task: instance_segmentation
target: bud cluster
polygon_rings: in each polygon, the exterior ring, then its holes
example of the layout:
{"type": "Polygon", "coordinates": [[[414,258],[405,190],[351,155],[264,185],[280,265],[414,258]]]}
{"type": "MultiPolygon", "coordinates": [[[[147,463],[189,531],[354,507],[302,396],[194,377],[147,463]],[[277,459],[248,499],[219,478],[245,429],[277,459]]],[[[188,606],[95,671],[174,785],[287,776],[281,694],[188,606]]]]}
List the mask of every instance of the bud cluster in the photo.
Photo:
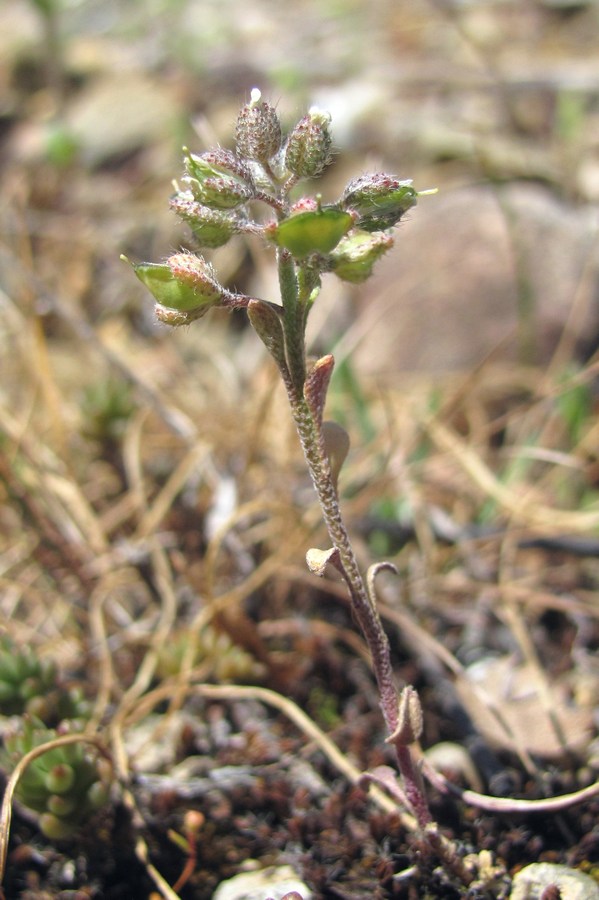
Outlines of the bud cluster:
{"type": "MultiPolygon", "coordinates": [[[[267,241],[292,257],[298,269],[309,270],[315,283],[319,273],[332,272],[345,281],[359,284],[371,276],[374,264],[393,244],[391,230],[417,201],[418,194],[409,182],[381,172],[350,180],[337,203],[322,205],[320,197],[305,197],[293,204],[289,194],[299,180],[318,177],[333,159],[329,114],[314,107],[284,137],[276,109],[263,99],[259,89],[252,90],[250,100],[239,112],[235,129],[236,151],[219,148],[197,155],[184,149],[184,173],[170,204],[173,210],[189,227],[200,248],[214,249],[223,246],[237,233],[261,234],[267,241]],[[251,217],[251,211],[260,202],[275,215],[266,224],[251,217]]],[[[231,295],[218,282],[211,266],[199,256],[178,252],[161,264],[144,263],[132,266],[139,279],[150,289],[157,302],[156,313],[159,320],[170,325],[189,324],[215,306],[247,306],[250,298],[241,303],[238,295],[231,295]]]]}

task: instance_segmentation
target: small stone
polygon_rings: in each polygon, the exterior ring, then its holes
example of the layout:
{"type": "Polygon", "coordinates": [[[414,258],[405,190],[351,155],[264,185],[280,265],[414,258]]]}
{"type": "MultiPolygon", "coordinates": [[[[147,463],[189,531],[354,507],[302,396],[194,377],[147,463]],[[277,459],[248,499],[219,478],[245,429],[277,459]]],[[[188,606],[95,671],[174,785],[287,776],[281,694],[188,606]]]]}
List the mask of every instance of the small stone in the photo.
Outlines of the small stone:
{"type": "Polygon", "coordinates": [[[599,900],[599,887],[592,877],[563,865],[548,863],[535,863],[524,868],[514,877],[509,900],[539,900],[547,888],[554,886],[558,888],[561,900],[599,900]]]}
{"type": "MultiPolygon", "coordinates": [[[[221,883],[216,890],[213,896],[213,900],[268,900],[282,900],[285,895],[295,891],[305,900],[311,900],[313,894],[306,884],[302,882],[292,867],[287,865],[278,867],[270,867],[239,874],[221,883]]],[[[248,860],[246,864],[249,868],[250,863],[256,863],[248,860]]]]}

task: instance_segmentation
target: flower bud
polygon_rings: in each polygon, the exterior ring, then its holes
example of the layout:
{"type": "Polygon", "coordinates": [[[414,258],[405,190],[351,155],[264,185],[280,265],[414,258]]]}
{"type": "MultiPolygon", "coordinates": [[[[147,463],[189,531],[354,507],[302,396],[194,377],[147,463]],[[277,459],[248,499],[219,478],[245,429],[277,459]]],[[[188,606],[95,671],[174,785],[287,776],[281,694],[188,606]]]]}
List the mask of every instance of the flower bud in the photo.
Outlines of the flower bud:
{"type": "Polygon", "coordinates": [[[186,150],[185,165],[185,173],[182,180],[189,188],[195,200],[206,206],[218,209],[232,209],[245,203],[254,196],[255,189],[249,173],[238,174],[244,169],[231,152],[224,150],[218,150],[197,156],[186,150]]]}
{"type": "Polygon", "coordinates": [[[205,816],[198,810],[191,809],[184,814],[183,827],[186,835],[195,837],[197,836],[205,823],[205,816]]]}
{"type": "Polygon", "coordinates": [[[314,177],[318,176],[331,161],[331,136],[329,130],[331,118],[329,113],[314,108],[299,121],[288,138],[285,151],[285,164],[288,171],[299,178],[314,177]]]}
{"type": "Polygon", "coordinates": [[[299,213],[281,221],[276,227],[265,230],[266,235],[278,245],[290,251],[295,258],[301,259],[313,253],[328,254],[335,248],[341,239],[350,229],[353,225],[353,219],[350,214],[334,207],[329,207],[299,213]]]}
{"type": "Polygon", "coordinates": [[[400,181],[396,177],[383,173],[377,173],[354,178],[348,184],[340,201],[343,208],[354,212],[357,216],[357,227],[370,232],[384,230],[392,227],[400,220],[404,213],[416,204],[418,194],[411,185],[411,181],[400,181]]]}
{"type": "Polygon", "coordinates": [[[234,215],[218,209],[212,209],[197,202],[190,191],[177,193],[170,201],[170,206],[190,227],[200,246],[208,248],[217,248],[227,243],[237,229],[237,222],[234,215]]]}
{"type": "Polygon", "coordinates": [[[341,240],[331,255],[332,270],[340,279],[356,284],[362,283],[370,277],[375,263],[383,254],[393,246],[394,241],[391,233],[381,232],[374,234],[361,231],[355,231],[341,240]]]}
{"type": "MultiPolygon", "coordinates": [[[[209,308],[218,304],[224,294],[224,289],[217,281],[212,268],[204,259],[189,253],[181,252],[173,255],[164,264],[145,263],[133,264],[133,268],[137,276],[148,288],[160,306],[176,313],[193,313],[193,318],[197,318],[205,314],[209,308]]],[[[171,324],[183,324],[179,320],[171,324]]]]}
{"type": "Polygon", "coordinates": [[[261,99],[261,92],[255,87],[251,93],[251,99],[249,103],[243,106],[238,115],[236,126],[236,142],[237,152],[240,157],[266,163],[278,152],[281,146],[281,126],[276,110],[272,106],[261,99]]]}

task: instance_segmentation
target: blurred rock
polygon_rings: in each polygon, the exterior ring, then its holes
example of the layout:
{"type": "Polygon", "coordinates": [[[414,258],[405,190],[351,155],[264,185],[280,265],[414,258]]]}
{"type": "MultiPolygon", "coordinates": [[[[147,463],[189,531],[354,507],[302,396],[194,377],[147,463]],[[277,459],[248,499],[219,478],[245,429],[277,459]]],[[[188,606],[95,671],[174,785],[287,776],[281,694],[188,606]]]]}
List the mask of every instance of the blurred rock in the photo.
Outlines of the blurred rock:
{"type": "Polygon", "coordinates": [[[593,728],[594,706],[583,706],[573,702],[572,697],[577,680],[576,669],[549,684],[553,705],[551,718],[544,706],[534,672],[529,664],[515,662],[511,655],[487,656],[467,667],[464,677],[456,680],[456,691],[479,733],[483,736],[490,746],[515,752],[523,749],[529,754],[545,759],[562,760],[568,753],[585,755],[593,728]]]}
{"type": "Polygon", "coordinates": [[[599,900],[599,888],[592,877],[579,871],[563,865],[548,863],[535,863],[525,867],[514,876],[510,900],[533,900],[550,895],[545,890],[554,887],[558,891],[551,896],[558,896],[563,900],[599,900]]]}
{"type": "Polygon", "coordinates": [[[175,87],[149,76],[132,72],[124,72],[118,75],[108,75],[98,79],[70,104],[66,118],[66,125],[80,148],[83,158],[88,165],[100,165],[115,157],[135,151],[157,140],[174,138],[177,126],[183,119],[183,113],[175,87]]]}
{"type": "Polygon", "coordinates": [[[362,371],[379,374],[410,370],[438,372],[473,367],[494,351],[502,359],[516,359],[521,345],[529,346],[529,362],[547,361],[564,331],[568,333],[574,353],[583,354],[595,348],[599,331],[599,270],[593,251],[598,231],[597,212],[568,206],[543,187],[524,183],[502,187],[474,186],[423,197],[397,232],[396,246],[382,262],[358,299],[359,316],[352,339],[358,335],[357,363],[362,371]],[[526,298],[531,302],[531,320],[528,324],[517,309],[526,298]]]}
{"type": "MultiPolygon", "coordinates": [[[[288,892],[297,891],[304,900],[310,900],[312,893],[308,887],[299,877],[289,865],[276,867],[271,867],[237,875],[220,884],[214,894],[214,900],[271,900],[281,900],[288,892]]],[[[252,861],[246,861],[247,866],[256,862],[252,861]]]]}

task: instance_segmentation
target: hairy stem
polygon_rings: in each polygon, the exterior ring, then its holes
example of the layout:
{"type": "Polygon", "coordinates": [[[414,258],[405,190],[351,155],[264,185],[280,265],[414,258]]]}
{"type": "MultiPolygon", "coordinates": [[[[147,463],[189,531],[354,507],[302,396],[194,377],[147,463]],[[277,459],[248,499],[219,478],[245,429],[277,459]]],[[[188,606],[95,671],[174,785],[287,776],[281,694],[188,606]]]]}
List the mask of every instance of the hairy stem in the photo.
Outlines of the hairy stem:
{"type": "MultiPolygon", "coordinates": [[[[310,474],[316,490],[329,536],[338,553],[342,571],[350,593],[353,610],[369,647],[387,729],[392,736],[399,726],[398,715],[399,703],[391,664],[389,643],[376,607],[370,598],[356,560],[350,540],[341,515],[337,494],[324,448],[323,432],[316,423],[306,400],[291,393],[289,397],[292,412],[310,474]]],[[[411,751],[407,745],[394,741],[399,768],[404,780],[405,793],[422,828],[432,821],[421,783],[420,775],[415,766],[411,751]]]]}
{"type": "Polygon", "coordinates": [[[291,280],[293,262],[281,256],[279,262],[279,277],[283,300],[285,339],[289,374],[282,373],[292,413],[311,478],[315,487],[329,536],[339,556],[340,568],[349,590],[353,610],[369,647],[386,725],[395,746],[400,770],[403,777],[406,796],[413,808],[420,826],[424,828],[431,820],[419,773],[416,768],[409,746],[394,738],[399,726],[399,699],[393,676],[389,643],[374,599],[370,596],[360,570],[342,517],[336,488],[325,447],[324,435],[320,418],[315,416],[304,395],[305,359],[303,328],[298,328],[301,313],[295,271],[291,280]]]}

